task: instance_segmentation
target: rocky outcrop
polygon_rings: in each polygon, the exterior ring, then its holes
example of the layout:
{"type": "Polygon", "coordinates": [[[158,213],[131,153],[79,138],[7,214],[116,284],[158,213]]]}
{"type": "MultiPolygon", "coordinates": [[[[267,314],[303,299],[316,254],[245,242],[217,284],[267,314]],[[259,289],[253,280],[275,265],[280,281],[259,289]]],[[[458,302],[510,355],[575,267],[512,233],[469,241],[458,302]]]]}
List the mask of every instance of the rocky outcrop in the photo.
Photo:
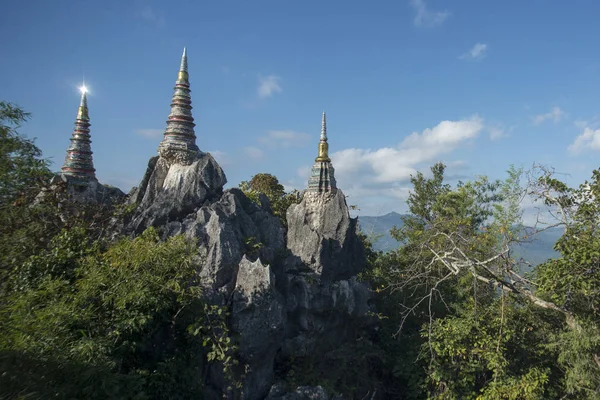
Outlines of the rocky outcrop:
{"type": "Polygon", "coordinates": [[[205,285],[215,290],[224,289],[227,294],[231,293],[235,283],[239,264],[245,254],[251,255],[255,258],[260,258],[262,262],[270,264],[274,261],[277,252],[282,250],[284,246],[284,234],[282,226],[277,218],[251,201],[238,189],[228,189],[217,199],[207,203],[195,212],[189,214],[182,220],[169,221],[165,226],[166,235],[172,235],[183,234],[198,241],[198,258],[201,262],[200,274],[205,285]]]}
{"type": "Polygon", "coordinates": [[[36,198],[36,202],[40,202],[49,196],[54,192],[65,204],[69,202],[103,206],[111,206],[120,203],[125,200],[126,195],[119,189],[115,187],[99,183],[95,178],[90,179],[84,182],[74,180],[69,176],[61,174],[57,174],[52,179],[48,188],[43,190],[36,198]]]}
{"type": "Polygon", "coordinates": [[[207,201],[215,199],[222,193],[222,189],[227,181],[224,173],[221,168],[210,154],[199,152],[194,161],[189,164],[171,163],[162,157],[154,157],[150,159],[146,172],[138,188],[134,189],[130,195],[130,202],[137,204],[137,210],[124,229],[129,233],[140,233],[149,226],[162,226],[170,221],[183,219],[190,213],[199,208],[207,201]]]}
{"type": "Polygon", "coordinates": [[[331,193],[305,193],[301,203],[290,206],[287,212],[288,231],[287,238],[287,246],[293,256],[288,263],[288,270],[302,270],[307,268],[320,276],[323,281],[332,281],[349,278],[357,274],[366,265],[366,259],[364,247],[358,236],[358,226],[357,219],[350,218],[344,194],[339,189],[331,193]]]}
{"type": "MultiPolygon", "coordinates": [[[[248,199],[240,189],[222,190],[226,180],[224,173],[209,153],[201,153],[192,164],[171,163],[161,157],[152,157],[139,187],[130,193],[130,201],[136,208],[121,229],[125,234],[136,234],[151,226],[159,227],[164,237],[181,234],[198,241],[196,261],[207,302],[230,306],[229,330],[238,338],[239,360],[245,367],[242,398],[246,400],[276,399],[332,398],[320,396],[322,389],[304,387],[286,395],[272,390],[275,379],[274,365],[277,359],[307,356],[317,349],[334,349],[357,329],[372,322],[368,317],[370,291],[353,276],[365,265],[364,249],[356,233],[356,220],[350,218],[343,193],[307,194],[301,203],[291,207],[287,214],[288,230],[286,247],[285,232],[278,218],[272,215],[267,197],[261,196],[259,205],[248,199]]],[[[220,398],[228,384],[214,366],[207,374],[207,398],[220,398]]]]}
{"type": "Polygon", "coordinates": [[[240,346],[241,362],[251,367],[250,371],[243,384],[244,399],[253,399],[262,394],[272,385],[274,378],[274,359],[283,339],[286,319],[283,296],[275,288],[275,276],[270,267],[262,265],[260,259],[252,263],[245,256],[240,263],[233,295],[232,312],[232,329],[240,334],[241,339],[240,346]]]}

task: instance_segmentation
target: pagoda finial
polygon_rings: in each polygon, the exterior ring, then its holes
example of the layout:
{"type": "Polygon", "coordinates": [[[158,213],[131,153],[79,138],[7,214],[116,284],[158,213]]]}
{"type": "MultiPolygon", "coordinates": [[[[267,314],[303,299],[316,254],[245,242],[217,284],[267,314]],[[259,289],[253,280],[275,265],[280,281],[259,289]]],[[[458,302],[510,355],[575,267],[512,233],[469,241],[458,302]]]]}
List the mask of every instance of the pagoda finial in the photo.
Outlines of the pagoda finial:
{"type": "Polygon", "coordinates": [[[184,48],[181,60],[180,68],[178,76],[178,82],[188,82],[189,78],[188,72],[187,53],[187,49],[185,46],[184,48]]]}
{"type": "Polygon", "coordinates": [[[326,114],[324,111],[322,114],[322,123],[320,140],[322,140],[327,141],[327,137],[326,118],[326,114]]]}
{"type": "Polygon", "coordinates": [[[70,147],[68,147],[64,165],[61,169],[61,174],[70,178],[73,183],[78,184],[84,184],[93,179],[96,179],[92,156],[90,134],[89,126],[90,127],[86,93],[88,89],[83,85],[80,89],[81,93],[81,98],[75,123],[75,128],[72,134],[70,147]]]}
{"type": "Polygon", "coordinates": [[[318,156],[315,161],[320,162],[329,162],[330,160],[328,153],[327,133],[326,130],[326,115],[323,111],[322,118],[322,123],[320,139],[318,151],[318,156]]]}
{"type": "Polygon", "coordinates": [[[195,125],[191,110],[192,110],[187,59],[187,50],[184,48],[177,80],[175,86],[171,104],[171,110],[167,122],[167,127],[164,133],[164,136],[158,150],[160,156],[174,162],[190,163],[199,154],[199,149],[195,142],[196,138],[194,130],[195,125]]]}
{"type": "Polygon", "coordinates": [[[81,94],[81,98],[79,107],[78,112],[77,119],[85,119],[89,120],[88,112],[87,99],[86,95],[87,91],[87,89],[84,85],[80,87],[81,94]]]}

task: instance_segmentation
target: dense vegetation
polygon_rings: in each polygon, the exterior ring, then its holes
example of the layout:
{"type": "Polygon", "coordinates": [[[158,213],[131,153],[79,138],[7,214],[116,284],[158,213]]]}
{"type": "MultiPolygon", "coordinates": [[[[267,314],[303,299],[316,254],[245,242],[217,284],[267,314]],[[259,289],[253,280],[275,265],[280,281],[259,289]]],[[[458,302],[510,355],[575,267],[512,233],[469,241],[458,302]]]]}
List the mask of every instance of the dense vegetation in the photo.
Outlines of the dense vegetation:
{"type": "MultiPolygon", "coordinates": [[[[483,177],[453,186],[444,181],[445,165],[435,164],[429,178],[420,173],[413,177],[405,224],[391,234],[405,245],[385,254],[374,252],[367,241],[369,265],[359,278],[370,282],[376,294],[379,330],[355,331],[355,340],[334,349],[276,366],[279,376],[292,385],[321,385],[350,399],[600,399],[600,171],[593,171],[590,181],[574,189],[555,179],[550,169],[537,166],[527,173],[510,167],[505,180],[492,182],[483,177]],[[510,252],[516,242],[525,241],[549,226],[563,226],[565,233],[555,246],[561,256],[537,266],[531,274],[521,273],[525,265],[510,252]],[[548,226],[522,227],[520,205],[525,195],[538,200],[555,220],[548,226]]],[[[226,375],[234,385],[235,346],[226,329],[227,310],[204,303],[191,261],[196,244],[177,236],[162,242],[153,228],[138,237],[106,242],[102,233],[111,217],[122,210],[90,207],[65,208],[59,190],[40,198],[52,174],[35,143],[16,132],[28,115],[15,106],[0,101],[0,399],[74,398],[173,399],[202,398],[205,365],[221,360],[226,375]]],[[[285,221],[285,209],[299,198],[298,193],[287,193],[274,176],[260,173],[240,188],[257,203],[268,199],[273,213],[285,221]]]]}
{"type": "Polygon", "coordinates": [[[46,196],[38,197],[52,175],[34,142],[19,135],[15,128],[28,116],[13,105],[0,103],[0,284],[0,398],[17,399],[93,399],[196,399],[202,392],[203,372],[208,361],[221,361],[226,375],[235,384],[232,373],[234,349],[225,324],[227,310],[204,303],[196,282],[197,274],[191,263],[196,245],[179,236],[161,242],[155,229],[149,229],[136,239],[126,238],[110,243],[102,239],[102,232],[109,222],[109,216],[123,211],[89,206],[66,207],[60,188],[45,192],[46,196]]]}

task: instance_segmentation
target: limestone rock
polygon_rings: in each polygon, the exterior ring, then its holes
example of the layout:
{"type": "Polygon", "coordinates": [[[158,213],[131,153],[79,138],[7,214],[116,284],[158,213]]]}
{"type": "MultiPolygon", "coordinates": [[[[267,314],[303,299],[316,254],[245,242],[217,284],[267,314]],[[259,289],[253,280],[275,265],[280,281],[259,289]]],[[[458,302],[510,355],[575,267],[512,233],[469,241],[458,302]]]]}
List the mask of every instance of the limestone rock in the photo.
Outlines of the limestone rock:
{"type": "Polygon", "coordinates": [[[284,334],[285,316],[282,296],[275,288],[275,277],[269,266],[264,266],[259,259],[253,263],[244,256],[239,265],[233,299],[232,330],[240,335],[240,352],[241,362],[248,366],[249,370],[243,385],[243,398],[248,400],[261,399],[267,394],[274,378],[274,361],[275,355],[279,348],[284,334]]]}
{"type": "Polygon", "coordinates": [[[227,190],[216,200],[202,207],[194,213],[190,214],[181,221],[172,221],[165,226],[166,235],[184,234],[198,240],[199,257],[202,261],[200,275],[205,285],[216,290],[228,286],[225,290],[230,293],[233,288],[238,267],[244,254],[251,254],[256,258],[260,258],[263,262],[272,263],[277,252],[284,250],[284,232],[278,218],[258,206],[247,198],[241,190],[233,188],[227,190]]]}
{"type": "Polygon", "coordinates": [[[149,226],[158,226],[163,225],[172,220],[180,220],[200,207],[207,201],[218,197],[227,181],[224,172],[209,153],[198,153],[196,159],[190,164],[170,163],[162,157],[154,157],[150,159],[147,170],[139,186],[130,194],[130,201],[137,204],[137,209],[125,229],[127,233],[140,233],[149,226]]]}
{"type": "Polygon", "coordinates": [[[286,335],[282,348],[282,356],[287,357],[299,357],[306,356],[318,351],[328,351],[336,348],[358,330],[371,326],[377,321],[371,314],[374,310],[370,304],[373,296],[366,284],[358,281],[354,278],[332,282],[321,282],[316,274],[287,275],[286,302],[287,319],[286,328],[286,335]]]}
{"type": "Polygon", "coordinates": [[[59,192],[61,198],[77,203],[110,206],[124,201],[126,195],[119,189],[115,187],[99,183],[96,179],[92,178],[83,184],[79,179],[75,184],[70,176],[58,174],[52,178],[49,188],[42,191],[36,198],[36,202],[41,201],[53,191],[58,194],[59,192]]]}
{"type": "Polygon", "coordinates": [[[363,244],[358,236],[358,228],[357,219],[350,218],[344,194],[339,189],[332,193],[318,193],[306,192],[301,203],[290,206],[286,215],[288,225],[287,246],[293,256],[288,262],[288,269],[302,270],[304,265],[317,274],[325,281],[347,279],[357,274],[366,265],[366,258],[363,244]]]}

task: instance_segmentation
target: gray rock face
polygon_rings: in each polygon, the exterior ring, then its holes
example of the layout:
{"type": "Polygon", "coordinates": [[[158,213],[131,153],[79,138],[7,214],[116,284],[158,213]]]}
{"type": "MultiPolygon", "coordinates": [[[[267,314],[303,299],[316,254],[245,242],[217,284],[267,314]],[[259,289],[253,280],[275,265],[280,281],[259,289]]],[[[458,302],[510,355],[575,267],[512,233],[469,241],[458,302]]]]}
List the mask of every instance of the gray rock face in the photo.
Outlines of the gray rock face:
{"type": "MultiPolygon", "coordinates": [[[[57,174],[52,179],[48,191],[54,191],[66,194],[68,200],[76,203],[80,203],[110,206],[122,202],[126,196],[120,189],[99,183],[96,179],[90,179],[84,186],[80,183],[74,184],[70,176],[66,176],[61,174],[57,174]]],[[[36,200],[41,202],[49,193],[46,191],[42,191],[38,196],[36,200]]]]}
{"type": "MultiPolygon", "coordinates": [[[[302,202],[288,209],[288,242],[286,247],[285,232],[278,218],[271,213],[268,197],[260,196],[260,206],[249,200],[240,189],[222,190],[227,178],[210,154],[203,154],[190,165],[170,164],[161,157],[152,157],[140,186],[131,193],[130,201],[138,206],[122,230],[127,234],[138,233],[150,226],[160,227],[165,237],[182,234],[198,242],[197,267],[207,301],[230,306],[229,329],[238,339],[240,361],[247,369],[243,384],[242,399],[247,400],[276,399],[332,399],[320,388],[302,387],[293,392],[279,395],[272,388],[275,379],[274,364],[277,357],[302,357],[318,349],[333,349],[360,327],[372,321],[368,318],[370,291],[353,277],[365,264],[364,248],[356,233],[357,221],[350,218],[344,196],[341,190],[329,195],[307,194],[302,202]]],[[[214,364],[207,373],[207,398],[220,398],[228,385],[214,364]]]]}
{"type": "Polygon", "coordinates": [[[375,318],[370,316],[369,311],[374,311],[369,304],[372,298],[372,294],[368,287],[354,278],[332,282],[321,282],[316,274],[302,274],[298,275],[287,276],[286,301],[287,320],[286,327],[286,334],[282,347],[282,356],[287,357],[300,357],[312,354],[316,351],[324,351],[336,348],[358,329],[368,326],[376,322],[375,318]]]}
{"type": "Polygon", "coordinates": [[[282,296],[275,288],[275,277],[269,266],[264,266],[259,259],[253,263],[244,256],[239,266],[233,298],[232,329],[241,336],[240,347],[241,361],[249,366],[249,371],[243,385],[243,399],[250,399],[262,398],[268,391],[274,379],[274,359],[284,335],[285,315],[282,296]]]}
{"type": "Polygon", "coordinates": [[[130,201],[138,205],[137,210],[132,219],[127,224],[125,230],[132,233],[140,233],[149,226],[158,226],[163,225],[170,221],[181,219],[203,205],[205,201],[214,199],[222,193],[222,189],[227,181],[224,172],[209,153],[199,153],[196,159],[190,164],[170,163],[162,157],[154,157],[150,159],[147,170],[139,186],[130,194],[130,201]]]}
{"type": "Polygon", "coordinates": [[[358,273],[366,265],[366,259],[364,247],[358,236],[358,228],[357,219],[350,218],[344,194],[339,189],[334,193],[305,193],[303,200],[299,204],[293,205],[288,209],[286,217],[288,224],[287,247],[295,258],[288,262],[288,269],[296,269],[301,271],[306,266],[312,271],[319,275],[323,281],[332,281],[350,278],[358,273]]]}
{"type": "Polygon", "coordinates": [[[198,251],[199,259],[203,259],[200,274],[205,285],[215,290],[225,287],[226,293],[231,293],[240,262],[245,254],[251,254],[267,263],[273,263],[276,253],[284,248],[284,231],[278,219],[252,202],[238,189],[228,189],[216,200],[201,207],[197,211],[190,214],[181,221],[171,221],[165,227],[167,235],[185,234],[187,237],[198,239],[198,251]]]}

